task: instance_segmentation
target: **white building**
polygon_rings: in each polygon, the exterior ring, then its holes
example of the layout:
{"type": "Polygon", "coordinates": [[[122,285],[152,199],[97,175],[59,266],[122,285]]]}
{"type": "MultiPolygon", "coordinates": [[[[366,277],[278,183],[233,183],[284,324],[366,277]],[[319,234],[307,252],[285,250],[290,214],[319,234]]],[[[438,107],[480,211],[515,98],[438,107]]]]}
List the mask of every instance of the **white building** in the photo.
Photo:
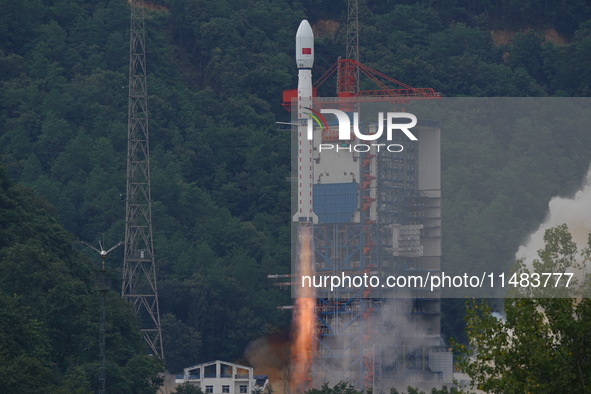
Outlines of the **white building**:
{"type": "Polygon", "coordinates": [[[174,383],[181,384],[188,382],[201,388],[204,393],[211,393],[218,394],[222,393],[237,394],[250,394],[255,389],[264,389],[268,381],[267,376],[263,375],[254,375],[253,368],[232,363],[217,360],[185,368],[182,376],[177,377],[174,383]]]}

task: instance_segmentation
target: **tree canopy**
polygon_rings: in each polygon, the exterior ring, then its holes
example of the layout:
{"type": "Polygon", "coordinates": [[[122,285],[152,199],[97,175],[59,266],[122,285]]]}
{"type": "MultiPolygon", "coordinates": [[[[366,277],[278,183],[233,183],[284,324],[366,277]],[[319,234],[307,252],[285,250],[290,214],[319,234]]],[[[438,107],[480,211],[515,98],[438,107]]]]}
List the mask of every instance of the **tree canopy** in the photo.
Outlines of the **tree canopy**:
{"type": "MultiPolygon", "coordinates": [[[[50,213],[51,207],[28,189],[13,183],[8,179],[4,170],[0,166],[0,356],[2,387],[7,392],[88,393],[98,388],[98,328],[99,302],[95,282],[98,266],[72,248],[74,238],[61,227],[50,213]]],[[[147,356],[131,308],[112,291],[107,300],[106,320],[107,352],[107,376],[109,391],[115,393],[152,393],[161,383],[158,374],[164,367],[157,360],[147,356]]]]}
{"type": "MultiPolygon", "coordinates": [[[[470,376],[474,388],[493,393],[542,393],[572,391],[583,393],[591,392],[591,355],[589,351],[591,344],[591,300],[587,298],[509,298],[504,301],[504,316],[494,312],[486,302],[472,301],[468,303],[466,319],[469,345],[456,345],[464,356],[459,367],[470,376]]],[[[546,231],[546,246],[540,253],[540,258],[533,272],[548,272],[548,267],[559,267],[565,263],[567,269],[580,256],[567,228],[563,225],[546,231]]],[[[591,249],[583,250],[584,262],[588,263],[591,249]]]]}
{"type": "MultiPolygon", "coordinates": [[[[354,386],[346,382],[342,381],[330,387],[328,383],[323,384],[320,388],[307,390],[305,394],[364,394],[362,393],[370,394],[374,392],[371,387],[363,391],[356,390],[354,386]]],[[[449,389],[445,386],[439,389],[433,388],[428,394],[458,394],[461,392],[454,388],[449,389]]],[[[401,393],[396,389],[392,387],[389,391],[390,394],[426,394],[425,392],[413,387],[409,386],[406,391],[401,393]]]]}

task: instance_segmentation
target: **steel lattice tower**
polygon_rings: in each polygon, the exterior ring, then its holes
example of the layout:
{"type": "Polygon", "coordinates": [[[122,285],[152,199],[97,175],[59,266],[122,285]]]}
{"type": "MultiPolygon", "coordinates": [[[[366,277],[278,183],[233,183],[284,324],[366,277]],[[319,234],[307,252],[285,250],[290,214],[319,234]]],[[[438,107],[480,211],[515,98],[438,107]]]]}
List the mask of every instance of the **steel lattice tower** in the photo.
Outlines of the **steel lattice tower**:
{"type": "Polygon", "coordinates": [[[139,322],[141,332],[152,353],[164,359],[159,310],[155,260],[154,256],[151,205],[148,118],[144,15],[143,0],[131,0],[129,88],[128,115],[127,191],[126,196],[126,223],[124,261],[122,287],[122,295],[133,307],[139,322]]]}
{"type": "Polygon", "coordinates": [[[101,265],[100,276],[98,277],[97,288],[99,292],[99,390],[99,394],[105,394],[105,375],[106,365],[105,361],[106,357],[106,340],[105,333],[106,297],[109,290],[109,279],[106,274],[106,266],[105,261],[108,254],[113,250],[119,247],[124,242],[120,242],[109,249],[105,251],[101,242],[99,242],[100,250],[86,242],[82,241],[82,243],[99,253],[102,261],[101,265]]]}
{"type": "Polygon", "coordinates": [[[358,0],[348,0],[347,21],[345,42],[346,40],[346,58],[343,60],[339,60],[337,95],[343,97],[355,96],[359,91],[359,84],[360,76],[359,68],[349,61],[359,62],[359,41],[358,0]]]}
{"type": "Polygon", "coordinates": [[[105,360],[106,356],[105,351],[106,346],[105,335],[105,326],[106,298],[108,290],[108,279],[105,272],[104,264],[98,281],[99,301],[99,394],[105,394],[105,373],[106,365],[105,360]]]}
{"type": "Polygon", "coordinates": [[[355,60],[355,61],[359,62],[359,33],[358,10],[358,0],[348,0],[348,11],[346,33],[346,58],[355,60]]]}

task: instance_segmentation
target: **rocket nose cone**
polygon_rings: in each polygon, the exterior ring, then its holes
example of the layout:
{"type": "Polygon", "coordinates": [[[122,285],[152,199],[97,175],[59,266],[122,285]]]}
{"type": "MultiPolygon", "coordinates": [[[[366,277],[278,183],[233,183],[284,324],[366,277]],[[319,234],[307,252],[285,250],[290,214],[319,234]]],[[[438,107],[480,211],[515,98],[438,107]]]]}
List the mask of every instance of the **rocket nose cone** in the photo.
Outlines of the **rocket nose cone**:
{"type": "Polygon", "coordinates": [[[307,20],[302,20],[297,31],[296,36],[296,61],[298,68],[312,68],[314,60],[314,35],[311,26],[307,20]]]}
{"type": "Polygon", "coordinates": [[[312,38],[314,37],[312,29],[308,21],[306,20],[302,20],[299,26],[296,34],[296,38],[312,38]]]}

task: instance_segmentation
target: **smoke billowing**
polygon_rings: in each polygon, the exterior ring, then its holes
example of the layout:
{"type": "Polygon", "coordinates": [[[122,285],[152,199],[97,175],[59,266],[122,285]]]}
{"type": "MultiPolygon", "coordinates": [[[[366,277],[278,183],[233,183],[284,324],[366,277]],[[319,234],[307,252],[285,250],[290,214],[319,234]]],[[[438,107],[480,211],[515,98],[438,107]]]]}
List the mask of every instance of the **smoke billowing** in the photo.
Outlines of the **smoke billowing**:
{"type": "Polygon", "coordinates": [[[273,392],[277,394],[288,394],[290,354],[291,341],[286,336],[274,335],[267,338],[261,338],[250,343],[246,351],[246,357],[248,362],[255,370],[255,374],[267,375],[273,388],[273,392]]]}
{"type": "Polygon", "coordinates": [[[588,234],[591,232],[591,167],[587,174],[583,187],[572,198],[558,197],[552,198],[549,203],[549,211],[545,221],[540,226],[529,238],[525,244],[520,246],[516,254],[516,258],[523,259],[526,266],[531,267],[533,260],[538,258],[538,251],[544,248],[544,234],[547,229],[561,225],[566,224],[579,251],[587,245],[588,234]]]}

